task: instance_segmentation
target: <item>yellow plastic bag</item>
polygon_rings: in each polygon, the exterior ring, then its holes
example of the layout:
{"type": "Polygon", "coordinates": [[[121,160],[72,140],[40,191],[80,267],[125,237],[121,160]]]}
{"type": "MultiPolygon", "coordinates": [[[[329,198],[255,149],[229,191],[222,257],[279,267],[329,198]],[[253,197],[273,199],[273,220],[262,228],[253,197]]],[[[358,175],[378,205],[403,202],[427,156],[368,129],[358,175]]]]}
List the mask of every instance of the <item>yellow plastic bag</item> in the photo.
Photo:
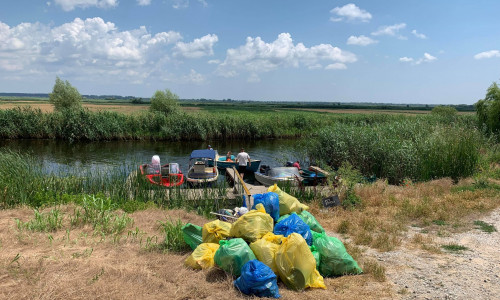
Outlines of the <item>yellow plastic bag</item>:
{"type": "Polygon", "coordinates": [[[254,253],[257,259],[265,264],[270,267],[275,274],[278,274],[278,271],[275,260],[275,255],[279,248],[283,237],[282,235],[275,235],[270,232],[265,234],[262,238],[250,244],[250,248],[254,253]]]}
{"type": "Polygon", "coordinates": [[[322,288],[326,289],[323,278],[316,268],[316,262],[311,251],[304,238],[299,233],[292,233],[286,238],[284,238],[282,244],[276,253],[276,257],[275,260],[279,275],[282,281],[290,288],[296,290],[302,290],[309,287],[314,288],[322,288]]]}
{"type": "Polygon", "coordinates": [[[214,220],[205,224],[202,229],[202,239],[203,243],[219,243],[219,241],[224,239],[230,235],[231,227],[230,223],[218,220],[214,220]]]}
{"type": "Polygon", "coordinates": [[[288,214],[295,212],[299,214],[303,211],[308,209],[309,207],[299,202],[298,199],[290,195],[283,191],[275,184],[268,188],[268,192],[273,192],[279,195],[279,208],[280,216],[288,214]]]}
{"type": "Polygon", "coordinates": [[[205,269],[210,268],[214,266],[214,260],[215,252],[219,249],[220,245],[215,243],[201,243],[185,261],[185,265],[194,269],[205,269]]]}
{"type": "Polygon", "coordinates": [[[267,233],[269,232],[273,232],[274,222],[271,216],[265,212],[265,210],[262,204],[257,204],[256,209],[252,210],[238,218],[238,220],[232,224],[230,235],[234,237],[242,238],[246,241],[251,243],[259,239],[267,233]]]}

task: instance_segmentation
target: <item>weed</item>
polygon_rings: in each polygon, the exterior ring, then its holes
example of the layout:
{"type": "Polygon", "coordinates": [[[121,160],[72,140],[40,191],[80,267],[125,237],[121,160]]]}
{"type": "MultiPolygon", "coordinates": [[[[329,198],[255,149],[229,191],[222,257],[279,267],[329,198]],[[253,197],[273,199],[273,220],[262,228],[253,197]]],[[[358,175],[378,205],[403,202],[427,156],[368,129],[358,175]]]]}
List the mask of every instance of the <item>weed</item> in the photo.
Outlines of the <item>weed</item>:
{"type": "Polygon", "coordinates": [[[164,240],[159,246],[159,248],[165,251],[184,252],[190,249],[188,245],[185,243],[182,230],[183,224],[179,218],[175,223],[170,220],[166,220],[165,222],[159,222],[159,227],[162,232],[164,236],[164,240]]]}
{"type": "Polygon", "coordinates": [[[486,222],[480,220],[476,220],[475,222],[474,220],[474,225],[476,225],[478,229],[482,230],[484,232],[489,233],[496,232],[497,230],[494,225],[486,223],[486,222]]]}
{"type": "Polygon", "coordinates": [[[343,234],[347,234],[349,231],[350,224],[349,220],[342,220],[338,227],[337,228],[337,232],[343,234]]]}
{"type": "Polygon", "coordinates": [[[16,225],[19,230],[23,230],[24,229],[32,231],[47,232],[57,231],[56,230],[62,227],[63,216],[58,209],[53,209],[47,213],[40,213],[36,208],[34,211],[34,219],[31,220],[25,223],[16,218],[16,225]]]}
{"type": "Polygon", "coordinates": [[[385,267],[380,264],[376,261],[372,259],[368,259],[363,262],[363,266],[362,268],[364,273],[369,274],[373,276],[376,281],[382,282],[386,281],[385,268],[385,267]]]}
{"type": "Polygon", "coordinates": [[[443,220],[433,220],[432,223],[436,224],[434,225],[442,226],[446,225],[446,222],[443,220]]]}
{"type": "Polygon", "coordinates": [[[441,247],[446,250],[452,252],[459,252],[463,251],[468,250],[468,248],[462,245],[450,243],[451,244],[442,245],[441,247]]]}

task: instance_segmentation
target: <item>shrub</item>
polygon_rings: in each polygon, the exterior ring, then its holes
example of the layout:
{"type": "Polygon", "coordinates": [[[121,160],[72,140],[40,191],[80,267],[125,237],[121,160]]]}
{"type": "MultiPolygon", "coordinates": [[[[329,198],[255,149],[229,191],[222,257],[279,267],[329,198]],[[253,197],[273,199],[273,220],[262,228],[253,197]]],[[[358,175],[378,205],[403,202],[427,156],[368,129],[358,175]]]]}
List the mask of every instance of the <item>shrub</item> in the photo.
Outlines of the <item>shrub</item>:
{"type": "Polygon", "coordinates": [[[475,105],[479,123],[481,127],[490,133],[496,133],[496,134],[500,132],[500,89],[495,81],[488,89],[485,98],[478,101],[475,105]]]}
{"type": "Polygon", "coordinates": [[[53,104],[56,111],[60,111],[73,110],[81,109],[81,96],[77,89],[70,84],[67,80],[65,82],[58,77],[56,77],[56,81],[52,93],[49,94],[49,102],[53,104]]]}
{"type": "Polygon", "coordinates": [[[178,102],[179,98],[176,94],[172,93],[169,89],[164,90],[166,91],[157,90],[151,99],[151,103],[150,110],[152,112],[158,112],[162,113],[166,115],[178,112],[179,108],[178,102]]]}

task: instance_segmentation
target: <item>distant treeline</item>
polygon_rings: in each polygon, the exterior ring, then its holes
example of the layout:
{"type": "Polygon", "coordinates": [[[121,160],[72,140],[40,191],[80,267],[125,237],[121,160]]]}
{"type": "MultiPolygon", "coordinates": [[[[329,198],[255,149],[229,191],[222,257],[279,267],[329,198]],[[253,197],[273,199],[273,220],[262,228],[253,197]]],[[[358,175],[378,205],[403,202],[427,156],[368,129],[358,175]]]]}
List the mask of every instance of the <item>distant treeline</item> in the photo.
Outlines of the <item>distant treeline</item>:
{"type": "MultiPolygon", "coordinates": [[[[440,104],[433,105],[417,104],[370,103],[366,102],[353,103],[341,102],[319,102],[315,101],[311,102],[305,101],[262,101],[225,99],[221,100],[200,98],[201,99],[180,99],[179,104],[182,106],[194,106],[216,108],[224,108],[228,109],[245,107],[266,108],[290,108],[288,109],[299,108],[328,109],[359,109],[382,110],[401,110],[424,111],[429,111],[440,104]]],[[[97,100],[118,101],[130,102],[138,104],[145,103],[150,103],[150,98],[144,98],[132,96],[106,95],[82,95],[84,101],[93,99],[97,100]]],[[[28,98],[49,98],[49,93],[0,93],[0,97],[18,97],[24,100],[28,98]]],[[[445,105],[451,107],[461,112],[470,112],[475,111],[474,105],[459,104],[461,105],[445,105]]]]}

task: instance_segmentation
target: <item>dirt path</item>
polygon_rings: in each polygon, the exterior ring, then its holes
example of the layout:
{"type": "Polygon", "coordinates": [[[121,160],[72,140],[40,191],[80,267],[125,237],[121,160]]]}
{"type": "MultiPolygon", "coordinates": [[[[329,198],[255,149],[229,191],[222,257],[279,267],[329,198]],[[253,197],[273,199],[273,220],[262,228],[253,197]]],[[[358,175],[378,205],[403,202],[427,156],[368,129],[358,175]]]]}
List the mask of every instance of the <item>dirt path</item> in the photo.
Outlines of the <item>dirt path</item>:
{"type": "MultiPolygon", "coordinates": [[[[368,249],[367,254],[375,256],[386,268],[386,273],[388,280],[393,282],[395,291],[399,298],[406,299],[498,299],[500,295],[500,235],[497,231],[489,234],[474,228],[473,230],[458,234],[453,234],[446,237],[434,237],[434,244],[438,245],[455,244],[466,246],[468,250],[450,253],[446,251],[440,254],[435,254],[419,249],[408,249],[405,245],[396,251],[381,253],[368,249]]],[[[491,224],[500,230],[500,209],[497,209],[487,216],[480,219],[485,222],[491,224]]],[[[413,235],[421,233],[419,228],[411,227],[408,233],[409,241],[413,235]]]]}

